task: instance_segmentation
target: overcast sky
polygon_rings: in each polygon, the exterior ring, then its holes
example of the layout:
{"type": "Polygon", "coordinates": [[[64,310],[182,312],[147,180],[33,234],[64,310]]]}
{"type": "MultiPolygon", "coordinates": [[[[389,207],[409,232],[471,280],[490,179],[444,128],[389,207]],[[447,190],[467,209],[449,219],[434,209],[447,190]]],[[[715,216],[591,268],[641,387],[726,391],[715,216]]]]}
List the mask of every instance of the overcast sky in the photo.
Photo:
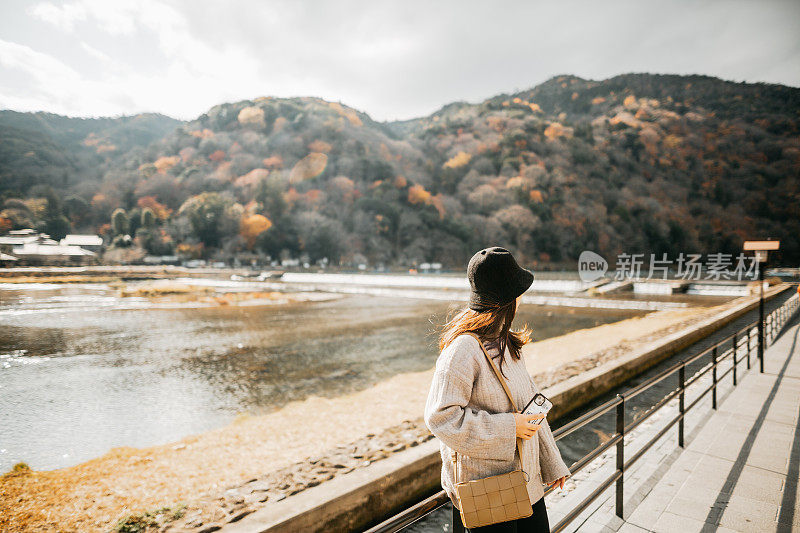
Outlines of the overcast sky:
{"type": "Polygon", "coordinates": [[[403,0],[399,1],[223,0],[94,0],[42,1],[2,0],[0,7],[0,109],[42,110],[75,116],[98,116],[156,112],[191,120],[217,103],[267,96],[316,96],[350,105],[380,120],[406,119],[428,114],[456,99],[475,102],[499,93],[529,88],[559,73],[599,80],[625,72],[700,73],[737,81],[762,81],[800,86],[800,1],[748,1],[539,1],[403,0]]]}

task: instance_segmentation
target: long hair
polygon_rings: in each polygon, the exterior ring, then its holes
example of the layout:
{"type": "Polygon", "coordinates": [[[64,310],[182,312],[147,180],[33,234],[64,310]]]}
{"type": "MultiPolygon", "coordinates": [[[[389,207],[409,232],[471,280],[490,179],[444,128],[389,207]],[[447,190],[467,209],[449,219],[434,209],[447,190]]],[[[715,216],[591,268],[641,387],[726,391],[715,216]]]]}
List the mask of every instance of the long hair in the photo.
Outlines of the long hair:
{"type": "Polygon", "coordinates": [[[461,334],[468,333],[475,333],[480,339],[499,345],[500,369],[502,373],[502,364],[505,358],[506,347],[514,360],[519,359],[522,346],[530,341],[531,332],[527,325],[518,330],[512,330],[511,325],[516,313],[516,300],[506,304],[490,308],[486,311],[480,312],[467,308],[460,311],[444,325],[439,342],[440,352],[461,334]]]}

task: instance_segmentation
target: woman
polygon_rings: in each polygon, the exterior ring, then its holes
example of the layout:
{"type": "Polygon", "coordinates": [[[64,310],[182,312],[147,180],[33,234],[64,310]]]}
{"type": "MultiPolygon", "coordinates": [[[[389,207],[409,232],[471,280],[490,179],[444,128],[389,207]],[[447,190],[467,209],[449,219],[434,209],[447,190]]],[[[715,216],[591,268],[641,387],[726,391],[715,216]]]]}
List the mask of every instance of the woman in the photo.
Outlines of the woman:
{"type": "Polygon", "coordinates": [[[469,260],[468,271],[471,293],[469,306],[447,323],[440,339],[440,352],[425,409],[425,420],[428,427],[439,440],[442,459],[442,485],[454,503],[453,518],[455,532],[464,531],[454,492],[454,484],[509,472],[520,467],[520,452],[522,456],[522,469],[528,474],[527,489],[533,509],[531,517],[468,530],[480,533],[493,531],[526,532],[550,531],[543,495],[545,484],[562,488],[569,471],[561,457],[548,424],[540,415],[523,415],[514,411],[509,399],[475,337],[466,333],[476,333],[504,377],[516,406],[523,407],[538,392],[520,355],[521,347],[531,339],[529,329],[510,330],[522,294],[533,283],[533,273],[519,266],[508,250],[494,246],[480,251],[469,260]],[[457,479],[453,472],[452,452],[459,452],[459,465],[457,479]],[[517,438],[522,440],[517,454],[517,438]]]}

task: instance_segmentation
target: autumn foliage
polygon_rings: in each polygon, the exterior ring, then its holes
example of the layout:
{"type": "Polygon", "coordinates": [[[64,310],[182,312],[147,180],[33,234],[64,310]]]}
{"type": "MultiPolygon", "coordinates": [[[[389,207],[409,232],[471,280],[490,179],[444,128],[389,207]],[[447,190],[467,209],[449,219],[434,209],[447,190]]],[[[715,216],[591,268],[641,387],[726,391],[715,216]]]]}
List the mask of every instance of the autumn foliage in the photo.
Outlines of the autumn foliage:
{"type": "Polygon", "coordinates": [[[240,227],[240,234],[244,240],[248,250],[252,250],[255,244],[256,238],[262,233],[266,231],[272,226],[272,222],[265,216],[258,214],[243,216],[240,227]]]}
{"type": "Polygon", "coordinates": [[[461,151],[444,163],[443,167],[450,168],[459,168],[464,166],[470,162],[472,156],[468,153],[461,151]]]}
{"type": "Polygon", "coordinates": [[[326,154],[317,152],[312,152],[296,163],[291,172],[289,178],[289,183],[296,183],[313,178],[321,174],[326,168],[328,158],[326,154]]]}
{"type": "Polygon", "coordinates": [[[137,206],[143,209],[148,208],[152,211],[156,218],[163,221],[167,219],[173,211],[163,204],[158,202],[154,196],[145,196],[137,199],[137,206]]]}
{"type": "MultiPolygon", "coordinates": [[[[92,130],[88,118],[68,149],[81,151],[78,157],[65,157],[48,144],[13,137],[21,117],[0,113],[0,125],[14,141],[7,144],[12,156],[0,168],[0,216],[4,227],[44,227],[50,218],[42,182],[51,185],[62,198],[74,231],[95,231],[109,223],[115,210],[124,210],[138,244],[156,252],[228,258],[247,251],[275,259],[286,257],[390,265],[434,261],[461,266],[473,250],[490,243],[514,249],[521,261],[550,260],[570,269],[581,250],[592,249],[608,258],[618,253],[739,252],[743,238],[771,237],[786,242],[776,260],[800,261],[800,171],[800,122],[796,110],[800,89],[766,84],[731,83],[709,77],[636,74],[595,81],[561,75],[531,89],[474,103],[451,103],[430,116],[409,121],[380,123],[342,104],[314,98],[266,98],[218,104],[195,120],[180,125],[161,116],[146,143],[135,145],[138,129],[115,136],[113,128],[92,130]],[[135,228],[144,208],[156,219],[145,228],[135,228]],[[98,152],[105,145],[117,146],[113,152],[98,152]]],[[[48,129],[67,136],[51,118],[40,116],[25,128],[46,121],[48,129]]]]}

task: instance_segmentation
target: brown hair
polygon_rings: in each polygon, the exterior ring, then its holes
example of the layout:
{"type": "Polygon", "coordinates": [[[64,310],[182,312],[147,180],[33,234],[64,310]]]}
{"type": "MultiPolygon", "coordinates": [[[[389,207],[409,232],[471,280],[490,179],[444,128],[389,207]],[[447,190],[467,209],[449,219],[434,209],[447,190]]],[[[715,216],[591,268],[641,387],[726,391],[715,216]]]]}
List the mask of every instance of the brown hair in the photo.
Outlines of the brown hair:
{"type": "Polygon", "coordinates": [[[506,304],[490,308],[486,311],[480,312],[467,308],[460,311],[444,325],[439,342],[439,347],[441,351],[460,335],[471,332],[477,335],[481,340],[499,344],[500,365],[501,372],[506,346],[514,359],[519,359],[522,346],[530,341],[531,332],[527,325],[518,330],[511,330],[511,325],[516,313],[516,300],[506,304]]]}

